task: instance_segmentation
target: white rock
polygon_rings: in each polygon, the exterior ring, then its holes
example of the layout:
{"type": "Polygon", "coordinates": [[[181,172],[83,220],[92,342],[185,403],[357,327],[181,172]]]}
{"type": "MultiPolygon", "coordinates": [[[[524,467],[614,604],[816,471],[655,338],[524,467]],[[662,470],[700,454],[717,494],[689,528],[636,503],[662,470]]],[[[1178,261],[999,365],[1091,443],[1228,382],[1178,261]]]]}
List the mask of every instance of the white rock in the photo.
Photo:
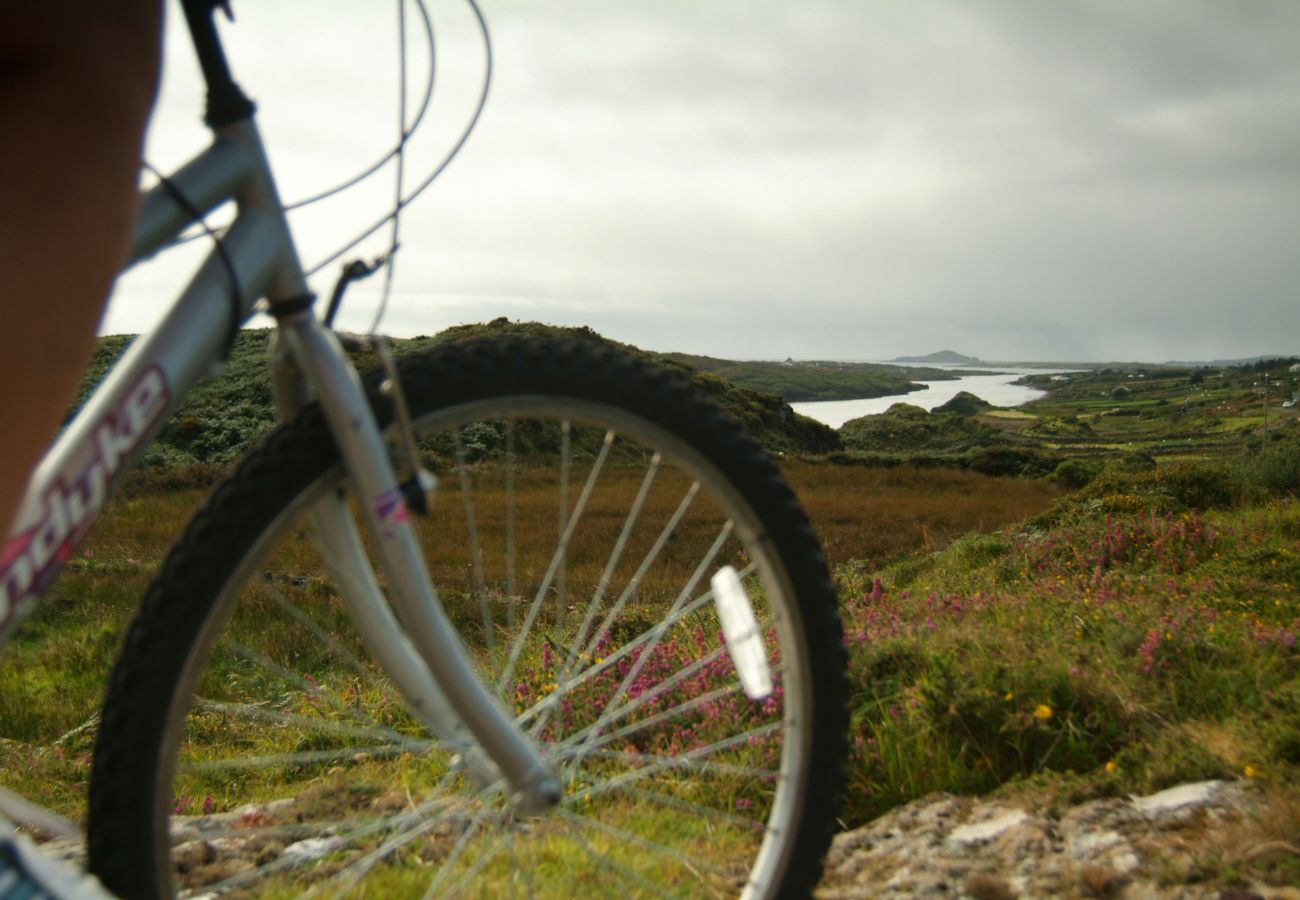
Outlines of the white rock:
{"type": "Polygon", "coordinates": [[[959,826],[952,831],[948,838],[950,843],[966,846],[976,845],[992,840],[1030,817],[1025,811],[1018,809],[1009,809],[986,821],[959,826]]]}
{"type": "Polygon", "coordinates": [[[1165,813],[1190,806],[1200,806],[1209,803],[1224,785],[1224,781],[1207,781],[1180,785],[1146,797],[1132,798],[1132,803],[1138,811],[1149,817],[1153,818],[1165,813]]]}
{"type": "Polygon", "coordinates": [[[1067,845],[1070,855],[1079,859],[1089,859],[1122,842],[1124,838],[1118,833],[1111,830],[1096,832],[1085,832],[1069,835],[1067,839],[1067,845]]]}
{"type": "Polygon", "coordinates": [[[306,859],[314,859],[332,852],[342,843],[338,837],[318,837],[305,839],[294,843],[285,848],[284,856],[306,859]]]}

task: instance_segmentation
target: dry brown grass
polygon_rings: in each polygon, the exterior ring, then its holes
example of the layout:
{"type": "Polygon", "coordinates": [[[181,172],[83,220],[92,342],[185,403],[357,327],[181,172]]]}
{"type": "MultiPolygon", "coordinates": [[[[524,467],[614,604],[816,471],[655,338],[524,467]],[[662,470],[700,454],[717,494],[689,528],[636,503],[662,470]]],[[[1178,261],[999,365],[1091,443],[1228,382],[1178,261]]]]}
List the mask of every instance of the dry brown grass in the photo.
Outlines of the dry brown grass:
{"type": "MultiPolygon", "coordinates": [[[[916,551],[940,549],[965,533],[995,529],[1043,512],[1060,492],[1051,482],[987,476],[971,471],[911,467],[879,468],[800,461],[784,463],[781,469],[810,517],[831,567],[858,558],[876,567],[916,551]]],[[[156,563],[204,494],[202,489],[158,490],[143,488],[113,502],[96,531],[94,546],[103,556],[156,563]]],[[[567,576],[589,584],[598,579],[612,530],[617,531],[641,481],[642,469],[611,466],[602,475],[600,488],[590,502],[567,564],[567,576]]],[[[522,565],[516,576],[522,581],[541,577],[559,529],[559,507],[551,469],[531,472],[523,466],[514,475],[518,509],[514,528],[522,565]]],[[[426,528],[440,537],[429,565],[443,584],[463,577],[468,548],[463,495],[454,475],[445,476],[439,502],[426,528]]],[[[506,522],[495,492],[504,489],[504,470],[477,469],[474,475],[474,501],[485,562],[499,561],[506,544],[506,522]]],[[[680,500],[686,484],[678,476],[656,485],[627,558],[637,560],[680,500]]],[[[570,509],[576,501],[585,471],[572,473],[570,509]]],[[[712,517],[699,515],[687,519],[685,529],[712,517]]],[[[669,554],[691,541],[673,541],[669,554]]]]}
{"type": "Polygon", "coordinates": [[[941,549],[954,539],[969,532],[995,529],[1044,511],[1060,491],[1048,481],[993,477],[969,471],[912,467],[880,468],[798,462],[786,464],[782,469],[810,517],[831,566],[853,559],[867,560],[873,567],[923,549],[941,549]]]}

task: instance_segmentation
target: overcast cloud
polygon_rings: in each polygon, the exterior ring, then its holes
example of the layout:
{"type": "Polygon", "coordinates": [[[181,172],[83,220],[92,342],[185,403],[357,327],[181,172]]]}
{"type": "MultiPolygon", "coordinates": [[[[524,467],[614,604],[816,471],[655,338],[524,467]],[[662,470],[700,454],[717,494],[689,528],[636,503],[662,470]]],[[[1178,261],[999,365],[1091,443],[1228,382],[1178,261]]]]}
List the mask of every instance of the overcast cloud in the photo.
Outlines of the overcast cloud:
{"type": "MultiPolygon", "coordinates": [[[[748,2],[485,2],[496,50],[495,82],[483,121],[456,162],[404,219],[396,292],[384,328],[403,336],[501,316],[583,325],[644,347],[748,358],[875,359],[948,348],[992,360],[1202,359],[1300,352],[1300,252],[1300,4],[1281,2],[748,2]]],[[[396,130],[393,17],[390,6],[360,1],[305,4],[235,2],[239,24],[227,31],[239,79],[259,101],[270,150],[290,199],[327,185],[383,153],[396,130]]],[[[417,173],[451,142],[471,107],[482,62],[464,9],[435,0],[440,72],[430,126],[412,152],[417,173]]],[[[181,34],[172,34],[173,59],[148,153],[161,166],[176,165],[203,137],[194,124],[197,87],[181,34]]],[[[309,261],[382,212],[393,188],[387,178],[370,193],[337,200],[297,215],[309,261]]],[[[105,326],[117,331],[142,328],[178,260],[128,277],[105,326]]],[[[353,296],[344,325],[364,328],[376,297],[370,288],[353,296]]]]}

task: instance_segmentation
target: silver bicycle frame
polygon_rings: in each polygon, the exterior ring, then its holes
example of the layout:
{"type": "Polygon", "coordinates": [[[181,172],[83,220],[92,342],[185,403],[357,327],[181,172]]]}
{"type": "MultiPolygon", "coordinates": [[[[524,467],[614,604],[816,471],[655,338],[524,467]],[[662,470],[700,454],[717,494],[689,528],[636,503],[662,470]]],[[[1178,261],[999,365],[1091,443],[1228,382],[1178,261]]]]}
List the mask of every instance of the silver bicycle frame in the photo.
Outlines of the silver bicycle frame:
{"type": "Polygon", "coordinates": [[[560,789],[550,769],[477,678],[431,584],[392,465],[356,373],[334,337],[302,301],[310,295],[253,118],[219,128],[213,144],[173,176],[145,193],[131,251],[132,263],[155,252],[201,214],[233,199],[238,206],[235,220],[155,331],[136,340],[45,455],[32,477],[0,564],[0,642],[23,619],[105,504],[110,491],[168,419],[196,381],[219,361],[231,333],[251,317],[262,297],[277,319],[284,346],[271,359],[278,408],[283,419],[314,397],[324,410],[390,590],[388,598],[379,587],[346,504],[334,498],[322,500],[310,514],[340,593],[368,647],[434,735],[459,751],[473,774],[494,781],[493,762],[509,783],[511,795],[522,811],[539,811],[557,803],[560,789]]]}

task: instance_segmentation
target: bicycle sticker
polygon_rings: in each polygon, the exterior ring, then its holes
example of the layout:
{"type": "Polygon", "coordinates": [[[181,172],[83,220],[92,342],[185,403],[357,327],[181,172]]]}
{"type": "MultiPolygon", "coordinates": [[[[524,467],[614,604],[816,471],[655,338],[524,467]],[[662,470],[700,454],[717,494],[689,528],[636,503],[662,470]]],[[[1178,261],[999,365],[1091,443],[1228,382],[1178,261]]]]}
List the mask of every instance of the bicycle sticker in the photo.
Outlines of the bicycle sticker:
{"type": "Polygon", "coordinates": [[[85,452],[76,455],[72,465],[57,477],[51,487],[34,511],[25,508],[19,531],[6,543],[0,563],[0,636],[25,613],[68,558],[105,503],[111,483],[147,437],[167,407],[170,394],[160,369],[150,366],[128,392],[119,409],[106,415],[92,430],[88,459],[85,452]]]}
{"type": "Polygon", "coordinates": [[[408,521],[408,511],[399,487],[394,487],[383,492],[375,497],[372,504],[381,533],[384,538],[390,538],[395,537],[396,533],[390,526],[398,526],[405,525],[408,521]]]}

